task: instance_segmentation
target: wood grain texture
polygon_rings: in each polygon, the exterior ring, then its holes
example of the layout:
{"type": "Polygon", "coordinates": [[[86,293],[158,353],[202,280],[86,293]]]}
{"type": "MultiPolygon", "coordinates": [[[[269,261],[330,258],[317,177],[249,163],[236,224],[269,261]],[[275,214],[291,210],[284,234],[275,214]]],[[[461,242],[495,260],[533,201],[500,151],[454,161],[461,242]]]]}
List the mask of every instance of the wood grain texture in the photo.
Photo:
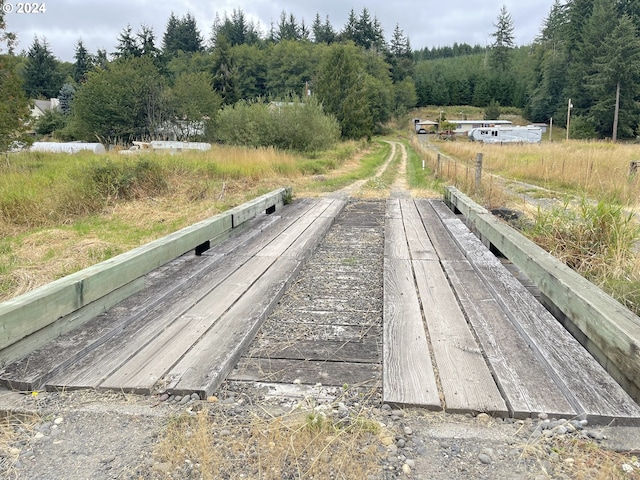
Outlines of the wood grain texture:
{"type": "Polygon", "coordinates": [[[578,414],[597,421],[617,418],[619,422],[631,421],[640,416],[640,408],[591,355],[560,324],[504,267],[458,219],[447,219],[444,223],[458,243],[463,247],[470,262],[479,273],[499,304],[507,311],[515,327],[548,368],[548,372],[562,391],[578,414]]]}
{"type": "Polygon", "coordinates": [[[441,409],[441,404],[432,364],[430,352],[412,272],[410,260],[385,257],[384,266],[383,352],[383,402],[411,405],[418,405],[433,409],[441,409]]]}
{"type": "MultiPolygon", "coordinates": [[[[511,415],[518,418],[534,416],[541,412],[564,418],[572,418],[577,414],[553,380],[548,374],[543,364],[516,330],[508,316],[500,306],[466,258],[461,250],[447,247],[448,257],[441,262],[448,279],[464,309],[465,314],[479,341],[497,384],[504,397],[511,415]]],[[[443,204],[435,202],[422,202],[421,213],[431,237],[439,246],[454,241],[431,206],[438,208],[443,204]]],[[[448,210],[439,213],[455,220],[455,215],[448,210]]]]}
{"type": "Polygon", "coordinates": [[[253,381],[257,380],[262,382],[299,383],[310,385],[322,384],[375,387],[380,385],[380,364],[316,361],[260,358],[256,359],[247,358],[242,360],[229,375],[228,379],[243,381],[253,381]]]}

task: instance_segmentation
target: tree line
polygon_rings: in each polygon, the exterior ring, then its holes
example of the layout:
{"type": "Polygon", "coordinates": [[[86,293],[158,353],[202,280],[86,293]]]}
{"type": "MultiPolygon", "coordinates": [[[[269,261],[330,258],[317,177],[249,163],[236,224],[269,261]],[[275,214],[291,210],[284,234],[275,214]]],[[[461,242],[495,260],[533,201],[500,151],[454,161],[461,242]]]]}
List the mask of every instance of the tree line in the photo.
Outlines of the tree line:
{"type": "MultiPolygon", "coordinates": [[[[380,22],[365,8],[358,14],[352,9],[343,28],[337,29],[318,13],[310,26],[285,11],[265,34],[239,10],[215,18],[209,39],[205,41],[192,16],[171,14],[160,40],[149,26],[141,25],[136,31],[128,24],[117,37],[114,51],[90,53],[78,40],[73,63],[58,62],[44,39],[35,38],[27,54],[15,56],[11,50],[12,38],[0,24],[9,53],[0,56],[0,69],[5,77],[22,81],[23,96],[30,98],[60,98],[61,109],[41,119],[38,132],[66,139],[100,139],[110,142],[124,142],[157,135],[169,124],[180,125],[185,137],[202,136],[214,141],[223,141],[215,132],[225,130],[215,123],[224,108],[229,116],[235,107],[246,117],[246,108],[271,101],[290,106],[306,101],[310,92],[316,102],[311,106],[336,121],[341,138],[364,138],[380,132],[388,121],[414,107],[430,105],[494,105],[519,109],[531,121],[564,123],[571,113],[572,137],[634,137],[638,134],[640,51],[637,29],[640,25],[640,0],[555,0],[533,44],[515,47],[514,22],[504,5],[495,20],[492,43],[485,47],[462,44],[413,51],[408,38],[397,25],[387,43],[380,22]]],[[[1,79],[0,89],[15,88],[14,84],[1,79]]]]}

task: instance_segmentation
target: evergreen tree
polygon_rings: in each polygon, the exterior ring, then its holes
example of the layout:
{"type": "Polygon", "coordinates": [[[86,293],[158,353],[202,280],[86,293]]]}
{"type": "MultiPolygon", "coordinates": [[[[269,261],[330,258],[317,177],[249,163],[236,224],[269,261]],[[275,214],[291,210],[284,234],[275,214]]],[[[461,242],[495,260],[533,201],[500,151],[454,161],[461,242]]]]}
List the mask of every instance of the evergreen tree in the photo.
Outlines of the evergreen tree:
{"type": "Polygon", "coordinates": [[[102,69],[106,68],[109,62],[108,57],[106,50],[102,49],[98,49],[96,53],[94,62],[94,66],[102,69]]]}
{"type": "Polygon", "coordinates": [[[116,58],[122,58],[127,59],[141,56],[141,52],[131,28],[129,24],[121,32],[118,38],[118,42],[116,46],[116,50],[112,55],[116,58]]]}
{"type": "Polygon", "coordinates": [[[73,69],[73,78],[75,82],[79,84],[85,82],[87,72],[93,68],[93,59],[84,46],[82,39],[77,41],[74,57],[75,61],[73,69]]]}
{"type": "Polygon", "coordinates": [[[162,49],[165,56],[170,57],[174,56],[179,52],[191,53],[198,52],[203,50],[203,40],[194,17],[189,13],[181,18],[176,17],[173,11],[167,23],[163,39],[163,45],[162,49]]]}
{"type": "Polygon", "coordinates": [[[637,118],[640,111],[640,105],[637,100],[640,96],[640,43],[635,26],[631,17],[625,15],[620,20],[617,26],[604,40],[601,54],[594,59],[595,72],[587,79],[587,86],[593,93],[595,101],[590,110],[590,118],[596,129],[603,136],[611,134],[612,141],[616,141],[619,133],[624,137],[632,137],[637,126],[637,118]]]}
{"type": "Polygon", "coordinates": [[[396,24],[391,40],[389,52],[389,62],[392,68],[392,77],[394,82],[399,82],[412,75],[413,71],[413,62],[411,49],[409,39],[403,35],[403,31],[398,27],[400,26],[396,24]]]}
{"type": "Polygon", "coordinates": [[[237,82],[237,74],[233,59],[231,48],[225,36],[219,36],[213,55],[213,62],[211,72],[212,84],[212,88],[219,93],[224,104],[232,104],[238,101],[236,84],[237,82]]]}
{"type": "Polygon", "coordinates": [[[357,40],[358,18],[355,12],[352,7],[349,13],[348,17],[347,22],[344,27],[340,34],[340,41],[353,41],[355,44],[357,40]]]}
{"type": "Polygon", "coordinates": [[[512,17],[503,4],[498,17],[497,22],[493,24],[496,29],[491,35],[494,39],[491,48],[491,64],[497,69],[503,72],[509,71],[511,64],[510,54],[514,47],[514,27],[512,17]]]}
{"type": "Polygon", "coordinates": [[[35,37],[27,56],[27,61],[23,72],[24,80],[24,88],[29,98],[52,98],[56,97],[63,83],[63,78],[60,72],[58,62],[55,58],[50,50],[46,40],[41,41],[35,37]]]}
{"type": "Polygon", "coordinates": [[[60,90],[58,95],[59,105],[59,110],[65,115],[69,115],[71,112],[72,105],[76,90],[72,84],[65,83],[60,90]]]}
{"type": "Polygon", "coordinates": [[[358,45],[368,50],[372,48],[375,39],[374,34],[373,22],[372,21],[368,9],[364,7],[356,23],[355,40],[356,45],[358,45]]]}
{"type": "Polygon", "coordinates": [[[294,15],[290,13],[289,17],[283,10],[280,16],[280,20],[278,24],[277,29],[275,33],[275,38],[276,42],[281,42],[287,40],[301,40],[301,33],[300,28],[294,15]]]}
{"type": "Polygon", "coordinates": [[[329,20],[329,16],[326,16],[324,24],[321,22],[319,14],[317,13],[312,26],[312,31],[315,43],[320,44],[318,43],[332,44],[336,39],[337,35],[334,29],[329,20]]]}
{"type": "Polygon", "coordinates": [[[372,135],[374,122],[369,102],[367,101],[366,81],[366,75],[363,70],[363,59],[357,47],[348,43],[346,44],[334,44],[326,51],[320,64],[318,77],[316,81],[316,93],[326,112],[334,114],[340,124],[343,137],[355,139],[372,135]]]}
{"type": "Polygon", "coordinates": [[[613,31],[617,23],[615,4],[616,0],[592,0],[589,17],[581,22],[582,28],[579,36],[580,42],[570,53],[568,72],[564,98],[571,98],[574,107],[573,111],[575,115],[590,118],[589,109],[596,99],[592,90],[588,89],[584,79],[596,73],[594,59],[601,56],[605,47],[604,39],[613,31]]]}
{"type": "Polygon", "coordinates": [[[160,54],[159,50],[155,47],[155,34],[152,28],[142,24],[140,29],[136,34],[139,46],[140,56],[144,56],[152,58],[156,58],[160,54]]]}
{"type": "Polygon", "coordinates": [[[15,33],[6,30],[6,23],[4,18],[5,14],[4,10],[0,7],[0,55],[3,51],[2,44],[6,44],[6,47],[9,55],[13,55],[13,51],[14,47],[17,42],[17,37],[15,33]]]}

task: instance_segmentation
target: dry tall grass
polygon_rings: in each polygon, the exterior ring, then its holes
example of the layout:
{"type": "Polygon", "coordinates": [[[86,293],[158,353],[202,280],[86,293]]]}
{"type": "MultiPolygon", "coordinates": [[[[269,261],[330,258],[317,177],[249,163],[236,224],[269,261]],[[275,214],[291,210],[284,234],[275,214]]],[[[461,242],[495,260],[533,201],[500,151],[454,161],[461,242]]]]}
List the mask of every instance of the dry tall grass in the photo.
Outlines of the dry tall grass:
{"type": "Polygon", "coordinates": [[[607,198],[623,204],[636,205],[640,192],[640,183],[638,175],[630,175],[630,162],[640,160],[639,145],[604,142],[573,141],[536,144],[510,144],[500,145],[469,142],[465,140],[450,142],[439,142],[438,146],[442,152],[461,160],[465,164],[473,164],[477,153],[483,153],[483,170],[504,177],[532,183],[551,189],[576,194],[582,194],[595,199],[607,198]]]}
{"type": "MultiPolygon", "coordinates": [[[[185,152],[175,155],[150,152],[132,156],[124,156],[114,153],[99,155],[83,152],[74,155],[38,153],[10,155],[0,162],[0,302],[202,220],[279,187],[292,186],[295,194],[338,187],[329,181],[350,159],[371,146],[365,143],[346,142],[323,154],[306,157],[270,148],[250,148],[215,146],[207,152],[185,152]]],[[[358,162],[349,166],[349,175],[353,176],[360,166],[358,162]]]]}

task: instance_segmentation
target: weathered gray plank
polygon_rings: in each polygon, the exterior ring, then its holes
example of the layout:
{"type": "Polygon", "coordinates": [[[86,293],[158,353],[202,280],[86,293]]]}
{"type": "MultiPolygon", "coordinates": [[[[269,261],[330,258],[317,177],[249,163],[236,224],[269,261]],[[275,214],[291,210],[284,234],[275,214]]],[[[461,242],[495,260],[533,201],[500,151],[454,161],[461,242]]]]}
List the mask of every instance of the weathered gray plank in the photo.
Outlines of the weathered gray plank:
{"type": "Polygon", "coordinates": [[[490,412],[504,416],[509,412],[486,364],[481,351],[473,336],[448,282],[440,266],[436,252],[428,236],[413,200],[406,199],[400,201],[404,227],[410,252],[414,274],[429,334],[431,345],[444,395],[446,410],[452,412],[490,412]]]}
{"type": "Polygon", "coordinates": [[[413,262],[414,270],[437,368],[445,399],[446,410],[453,413],[476,412],[488,412],[505,417],[509,412],[483,357],[482,351],[478,345],[467,323],[448,282],[438,262],[429,260],[417,260],[413,262]]]}
{"type": "Polygon", "coordinates": [[[410,253],[411,260],[438,260],[438,257],[432,244],[426,232],[423,224],[413,200],[404,199],[400,201],[401,203],[401,209],[405,234],[410,253]]]}
{"type": "Polygon", "coordinates": [[[279,359],[260,359],[243,359],[233,371],[229,374],[228,378],[233,380],[289,383],[293,382],[312,385],[319,384],[341,386],[345,385],[354,386],[368,386],[373,387],[378,385],[380,381],[380,364],[337,362],[289,360],[279,359]]]}
{"type": "Polygon", "coordinates": [[[0,350],[0,365],[6,365],[5,369],[0,372],[0,382],[12,388],[23,391],[35,389],[39,384],[45,371],[52,366],[46,363],[36,362],[31,369],[22,368],[18,371],[10,371],[11,363],[18,361],[26,355],[46,346],[51,340],[71,332],[125,299],[144,289],[144,278],[140,278],[107,294],[99,301],[90,303],[30,334],[0,350]]]}
{"type": "Polygon", "coordinates": [[[443,221],[458,243],[463,246],[467,256],[496,298],[508,311],[514,325],[528,343],[538,351],[550,373],[577,413],[586,415],[588,419],[599,422],[617,419],[620,423],[640,419],[640,408],[629,396],[606,372],[603,368],[559,323],[505,268],[458,219],[448,219],[443,221]]]}
{"type": "MultiPolygon", "coordinates": [[[[346,203],[344,200],[333,200],[325,204],[326,208],[318,213],[319,220],[315,221],[309,228],[313,228],[313,233],[299,237],[301,238],[284,251],[283,255],[300,259],[306,259],[322,240],[333,223],[336,217],[340,214],[346,203]],[[326,221],[319,221],[323,219],[326,221]]],[[[323,200],[320,204],[326,203],[323,200]]]]}
{"type": "MultiPolygon", "coordinates": [[[[282,232],[256,254],[259,256],[277,256],[281,255],[291,247],[296,241],[296,247],[292,249],[292,256],[300,255],[300,247],[305,247],[305,242],[318,239],[312,235],[303,235],[305,231],[312,226],[319,235],[323,234],[322,229],[330,225],[337,214],[335,207],[341,208],[345,203],[328,199],[319,199],[304,215],[282,232]],[[323,216],[326,210],[333,206],[335,215],[332,217],[323,216]],[[322,218],[326,221],[317,222],[318,218],[322,218]]],[[[311,249],[312,244],[308,245],[311,249]]]]}
{"type": "MultiPolygon", "coordinates": [[[[118,289],[208,240],[214,238],[232,226],[231,213],[223,213],[120,255],[0,304],[0,349],[8,346],[38,330],[92,302],[97,302],[111,292],[118,289]]],[[[253,212],[254,204],[280,202],[286,189],[279,189],[255,200],[246,207],[253,212]]],[[[97,310],[109,308],[111,304],[106,304],[97,310]]],[[[243,211],[240,206],[235,210],[238,214],[243,211]]]]}
{"type": "Polygon", "coordinates": [[[412,273],[410,260],[385,257],[384,268],[383,351],[383,402],[417,405],[432,409],[441,409],[439,394],[436,383],[427,339],[412,273]]]}
{"type": "Polygon", "coordinates": [[[588,340],[587,347],[594,345],[593,353],[606,352],[606,357],[600,356],[600,361],[607,369],[636,399],[640,399],[640,318],[568,267],[508,226],[502,223],[455,188],[449,187],[445,193],[450,202],[467,214],[469,222],[500,251],[531,278],[545,296],[567,316],[588,340]]]}
{"type": "Polygon", "coordinates": [[[303,263],[305,257],[309,256],[343,207],[345,203],[320,200],[317,207],[300,219],[299,223],[286,230],[287,235],[279,237],[257,255],[269,255],[262,258],[270,258],[274,255],[280,255],[272,267],[252,285],[250,294],[243,296],[225,315],[168,373],[170,392],[197,392],[202,396],[209,395],[222,382],[253,338],[257,330],[266,317],[273,309],[303,263]],[[288,250],[293,250],[296,254],[288,255],[288,250]]]}
{"type": "Polygon", "coordinates": [[[137,393],[150,393],[157,382],[218,320],[234,303],[239,300],[260,276],[264,274],[275,261],[273,257],[252,257],[191,308],[181,315],[123,365],[100,384],[100,389],[114,389],[137,393]]]}
{"type": "MultiPolygon", "coordinates": [[[[443,257],[441,264],[463,307],[466,316],[479,340],[498,386],[503,394],[511,415],[520,418],[545,413],[564,418],[573,418],[575,411],[557,386],[547,373],[541,362],[518,333],[505,312],[501,308],[459,248],[452,248],[446,244],[454,244],[453,240],[428,201],[418,201],[420,212],[432,240],[438,245],[443,245],[448,257],[443,257]]],[[[431,203],[436,206],[440,205],[439,201],[431,203]]]]}
{"type": "Polygon", "coordinates": [[[112,309],[100,318],[94,318],[82,328],[61,336],[40,349],[5,367],[0,379],[4,384],[29,385],[36,387],[45,381],[51,379],[50,388],[75,388],[96,387],[99,382],[123,363],[167,325],[236,269],[249,258],[243,255],[230,255],[235,251],[246,253],[262,246],[264,239],[274,238],[283,229],[309,209],[309,205],[305,201],[289,204],[280,216],[259,216],[245,223],[223,242],[214,245],[210,251],[201,257],[185,255],[148,274],[143,281],[148,285],[145,289],[112,309]],[[66,368],[73,364],[73,371],[64,372],[66,368]],[[244,229],[245,224],[253,229],[244,229]]]}
{"type": "Polygon", "coordinates": [[[361,340],[335,340],[321,339],[303,340],[297,339],[293,342],[289,342],[273,340],[268,343],[264,343],[258,348],[252,348],[248,357],[255,358],[259,357],[266,358],[271,358],[325,361],[343,361],[359,363],[374,363],[380,361],[376,338],[366,337],[361,340]]]}
{"type": "Polygon", "coordinates": [[[181,359],[167,374],[167,391],[178,394],[197,393],[203,398],[211,394],[223,381],[239,359],[265,318],[269,315],[301,266],[301,262],[297,259],[280,257],[270,269],[252,286],[250,294],[244,295],[225,314],[181,359]]]}
{"type": "Polygon", "coordinates": [[[407,245],[403,222],[401,217],[391,216],[385,220],[385,239],[384,252],[385,258],[403,259],[407,260],[410,259],[409,249],[407,245]]]}

